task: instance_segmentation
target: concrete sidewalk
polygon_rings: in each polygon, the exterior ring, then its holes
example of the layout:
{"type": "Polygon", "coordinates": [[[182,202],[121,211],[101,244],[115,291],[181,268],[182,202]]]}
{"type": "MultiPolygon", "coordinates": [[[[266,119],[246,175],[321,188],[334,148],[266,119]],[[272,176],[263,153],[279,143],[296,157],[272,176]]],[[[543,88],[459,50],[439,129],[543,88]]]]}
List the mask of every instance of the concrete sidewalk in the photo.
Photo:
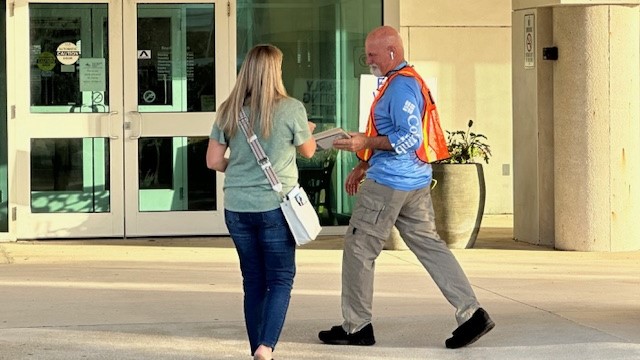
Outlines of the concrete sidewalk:
{"type": "MultiPolygon", "coordinates": [[[[340,291],[341,237],[324,237],[297,252],[298,273],[286,324],[275,354],[277,360],[307,359],[640,359],[640,253],[586,253],[554,251],[511,241],[511,228],[484,227],[474,249],[453,250],[466,272],[482,304],[496,321],[496,328],[472,346],[457,350],[444,349],[444,341],[456,326],[453,311],[410,251],[384,251],[377,262],[374,308],[374,326],[377,344],[371,347],[350,347],[321,345],[316,333],[340,322],[340,291]]],[[[241,279],[236,255],[229,238],[192,238],[188,239],[160,239],[22,242],[0,244],[0,359],[250,359],[243,321],[241,279]]]]}

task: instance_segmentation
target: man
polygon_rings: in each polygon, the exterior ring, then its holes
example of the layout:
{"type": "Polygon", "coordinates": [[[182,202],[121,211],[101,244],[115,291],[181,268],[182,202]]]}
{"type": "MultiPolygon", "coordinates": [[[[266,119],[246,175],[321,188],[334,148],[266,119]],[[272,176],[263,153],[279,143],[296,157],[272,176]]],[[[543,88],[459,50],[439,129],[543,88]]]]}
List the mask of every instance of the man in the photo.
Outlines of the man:
{"type": "Polygon", "coordinates": [[[342,307],[343,323],[319,334],[320,340],[327,344],[342,345],[373,345],[375,341],[371,320],[375,261],[382,250],[393,226],[397,227],[403,239],[429,273],[446,298],[456,309],[456,319],[459,326],[445,343],[447,348],[458,348],[471,344],[493,328],[495,324],[480,306],[464,272],[444,241],[437,235],[430,192],[431,168],[423,147],[426,134],[422,126],[427,104],[431,104],[430,94],[423,80],[405,61],[402,41],[398,32],[390,26],[375,28],[368,36],[365,42],[367,62],[373,75],[387,77],[374,101],[366,133],[351,133],[351,138],[334,140],[334,148],[356,152],[361,161],[350,173],[345,182],[345,190],[350,195],[358,194],[357,199],[345,238],[342,269],[342,307]]]}

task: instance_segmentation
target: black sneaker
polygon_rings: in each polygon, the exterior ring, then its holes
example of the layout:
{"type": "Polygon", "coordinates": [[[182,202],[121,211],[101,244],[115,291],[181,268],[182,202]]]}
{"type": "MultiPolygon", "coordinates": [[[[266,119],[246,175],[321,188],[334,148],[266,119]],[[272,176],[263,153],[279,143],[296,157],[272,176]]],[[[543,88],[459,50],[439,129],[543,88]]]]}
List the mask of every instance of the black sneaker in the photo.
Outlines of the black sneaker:
{"type": "Polygon", "coordinates": [[[372,324],[368,324],[358,332],[351,334],[346,333],[341,325],[333,326],[329,331],[320,331],[318,336],[321,341],[327,344],[336,345],[350,345],[369,346],[375,344],[374,334],[372,324]]]}
{"type": "Polygon", "coordinates": [[[445,344],[447,348],[454,349],[466,346],[473,343],[494,328],[495,324],[490,318],[486,311],[480,308],[475,311],[471,318],[458,327],[453,333],[452,337],[446,340],[445,344]]]}

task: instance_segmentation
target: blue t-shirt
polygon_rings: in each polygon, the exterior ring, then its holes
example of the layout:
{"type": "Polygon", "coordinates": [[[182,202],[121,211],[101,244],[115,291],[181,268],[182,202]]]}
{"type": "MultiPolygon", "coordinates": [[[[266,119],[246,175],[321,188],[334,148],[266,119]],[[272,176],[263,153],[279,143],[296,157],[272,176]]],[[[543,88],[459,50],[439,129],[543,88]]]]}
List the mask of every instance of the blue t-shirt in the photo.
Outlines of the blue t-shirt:
{"type": "MultiPolygon", "coordinates": [[[[422,143],[423,138],[422,129],[422,111],[424,104],[420,84],[415,78],[399,75],[392,79],[384,93],[374,109],[375,123],[379,135],[387,136],[394,150],[375,150],[368,162],[370,166],[367,172],[367,178],[394,189],[404,191],[410,191],[422,188],[431,184],[432,171],[430,165],[421,161],[415,153],[422,143]]],[[[395,71],[407,65],[403,62],[395,71]]]]}

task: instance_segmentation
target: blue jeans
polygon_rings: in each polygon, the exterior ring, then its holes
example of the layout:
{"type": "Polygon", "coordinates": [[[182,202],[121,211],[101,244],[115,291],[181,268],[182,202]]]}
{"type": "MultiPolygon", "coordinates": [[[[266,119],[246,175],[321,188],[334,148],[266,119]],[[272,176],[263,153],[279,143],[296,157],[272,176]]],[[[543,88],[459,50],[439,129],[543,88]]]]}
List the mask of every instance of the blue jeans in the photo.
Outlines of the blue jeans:
{"type": "Polygon", "coordinates": [[[285,320],[296,270],[295,263],[295,242],[291,234],[283,214],[280,209],[263,212],[233,212],[225,209],[225,221],[239,256],[241,270],[243,278],[245,322],[249,339],[252,355],[261,344],[274,349],[280,335],[285,320]]]}

